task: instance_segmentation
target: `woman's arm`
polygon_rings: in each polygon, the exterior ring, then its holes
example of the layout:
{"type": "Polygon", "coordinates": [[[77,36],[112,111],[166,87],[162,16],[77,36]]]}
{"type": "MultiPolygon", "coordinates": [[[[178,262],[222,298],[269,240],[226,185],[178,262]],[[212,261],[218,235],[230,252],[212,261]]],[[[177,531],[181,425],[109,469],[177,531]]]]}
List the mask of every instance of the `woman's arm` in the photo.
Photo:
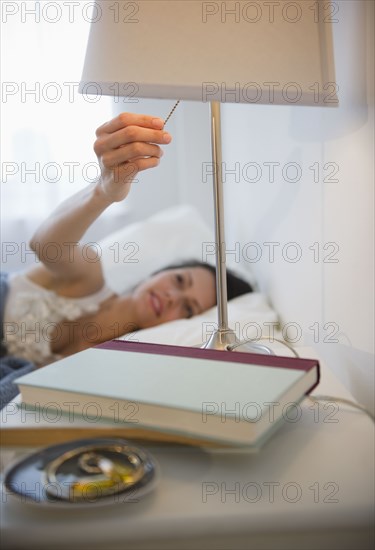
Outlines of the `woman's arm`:
{"type": "Polygon", "coordinates": [[[60,205],[36,232],[30,242],[30,247],[53,276],[56,286],[73,283],[87,287],[87,294],[100,289],[104,282],[100,262],[87,262],[87,249],[83,255],[79,242],[87,230],[108,206],[125,199],[138,172],[157,166],[163,153],[158,144],[168,144],[171,140],[170,135],[162,130],[164,122],[160,119],[149,116],[128,113],[124,113],[97,129],[94,147],[101,169],[101,175],[99,180],[71,197],[60,205]]]}

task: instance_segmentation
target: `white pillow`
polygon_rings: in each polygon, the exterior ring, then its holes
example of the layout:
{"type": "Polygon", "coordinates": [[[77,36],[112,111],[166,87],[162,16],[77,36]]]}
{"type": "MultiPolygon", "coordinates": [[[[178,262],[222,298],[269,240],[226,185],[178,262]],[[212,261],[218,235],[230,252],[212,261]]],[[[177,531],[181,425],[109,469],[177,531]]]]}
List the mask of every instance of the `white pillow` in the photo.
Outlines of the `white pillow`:
{"type": "MultiPolygon", "coordinates": [[[[104,275],[107,285],[118,294],[130,290],[154,272],[169,265],[192,259],[202,261],[202,256],[207,263],[215,264],[215,257],[213,253],[208,256],[206,252],[214,251],[214,229],[209,227],[196,209],[189,205],[183,205],[164,210],[143,221],[129,225],[111,234],[100,242],[101,257],[104,275]]],[[[249,272],[237,264],[228,263],[228,267],[250,283],[254,288],[254,282],[249,272]]]]}
{"type": "MultiPolygon", "coordinates": [[[[125,335],[121,339],[135,341],[156,343],[169,345],[196,346],[207,341],[210,335],[217,327],[217,308],[216,306],[190,319],[181,319],[125,335]]],[[[269,323],[274,324],[273,338],[281,338],[278,328],[278,316],[268,303],[266,297],[260,293],[254,292],[237,297],[228,302],[228,313],[229,325],[236,333],[238,340],[255,339],[272,334],[269,323]]]]}

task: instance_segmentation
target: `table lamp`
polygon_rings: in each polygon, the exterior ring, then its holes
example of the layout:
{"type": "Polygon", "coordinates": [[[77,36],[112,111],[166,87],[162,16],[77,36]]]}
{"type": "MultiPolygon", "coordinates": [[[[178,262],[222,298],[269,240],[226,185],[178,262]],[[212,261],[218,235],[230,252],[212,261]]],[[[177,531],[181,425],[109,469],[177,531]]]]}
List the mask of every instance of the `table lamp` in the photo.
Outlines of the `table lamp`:
{"type": "Polygon", "coordinates": [[[251,2],[245,1],[157,0],[115,1],[98,0],[95,4],[81,83],[78,91],[87,94],[182,100],[193,100],[210,103],[216,250],[216,278],[218,313],[218,327],[204,347],[225,350],[237,343],[235,332],[228,327],[222,167],[220,104],[226,102],[247,104],[253,108],[257,104],[308,106],[337,106],[337,87],[335,83],[331,23],[337,21],[334,3],[319,1],[312,3],[303,0],[251,2]]]}

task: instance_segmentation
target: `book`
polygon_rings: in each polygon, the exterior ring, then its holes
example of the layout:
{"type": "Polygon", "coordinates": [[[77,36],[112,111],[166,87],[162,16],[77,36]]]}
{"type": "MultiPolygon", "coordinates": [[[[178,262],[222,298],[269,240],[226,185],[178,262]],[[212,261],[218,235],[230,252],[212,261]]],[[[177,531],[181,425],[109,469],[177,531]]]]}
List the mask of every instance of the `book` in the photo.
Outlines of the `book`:
{"type": "Polygon", "coordinates": [[[297,414],[300,401],[319,383],[320,369],[318,360],[212,350],[196,348],[113,340],[70,356],[26,375],[16,380],[22,396],[22,406],[40,409],[53,424],[62,414],[72,422],[77,418],[83,419],[91,426],[110,421],[113,426],[151,432],[201,441],[214,442],[225,445],[260,447],[285,420],[290,420],[297,414]]]}

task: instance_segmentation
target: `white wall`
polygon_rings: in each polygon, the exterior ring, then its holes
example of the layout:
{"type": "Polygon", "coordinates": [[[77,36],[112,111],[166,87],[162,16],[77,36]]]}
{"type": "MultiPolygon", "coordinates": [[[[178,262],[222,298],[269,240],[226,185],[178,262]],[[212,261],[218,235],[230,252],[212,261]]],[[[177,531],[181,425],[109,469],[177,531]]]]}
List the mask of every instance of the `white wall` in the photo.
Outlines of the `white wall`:
{"type": "MultiPolygon", "coordinates": [[[[262,288],[281,315],[283,323],[294,323],[302,328],[303,336],[298,342],[314,344],[347,381],[354,380],[360,369],[366,373],[370,393],[373,386],[374,321],[374,106],[373,37],[374,5],[372,1],[339,1],[338,23],[333,24],[336,72],[340,104],[339,109],[291,107],[224,105],[223,110],[224,158],[228,169],[233,169],[237,162],[242,172],[241,182],[229,175],[225,190],[228,242],[239,242],[241,250],[255,253],[255,246],[246,248],[247,243],[256,242],[262,252],[260,261],[246,262],[253,270],[262,288]],[[283,178],[282,169],[289,163],[297,163],[301,170],[301,179],[294,183],[285,180],[293,178],[292,166],[283,178]],[[245,172],[250,162],[258,163],[262,169],[262,178],[256,183],[249,182],[256,170],[245,172]],[[266,162],[279,162],[280,166],[275,169],[275,182],[270,182],[266,162]],[[281,243],[275,249],[275,262],[270,257],[266,242],[281,243]],[[290,242],[296,242],[302,258],[293,264],[290,260],[297,249],[290,242]],[[319,182],[315,183],[313,166],[320,169],[319,182]]],[[[362,387],[361,399],[368,400],[367,389],[362,387]]]]}

